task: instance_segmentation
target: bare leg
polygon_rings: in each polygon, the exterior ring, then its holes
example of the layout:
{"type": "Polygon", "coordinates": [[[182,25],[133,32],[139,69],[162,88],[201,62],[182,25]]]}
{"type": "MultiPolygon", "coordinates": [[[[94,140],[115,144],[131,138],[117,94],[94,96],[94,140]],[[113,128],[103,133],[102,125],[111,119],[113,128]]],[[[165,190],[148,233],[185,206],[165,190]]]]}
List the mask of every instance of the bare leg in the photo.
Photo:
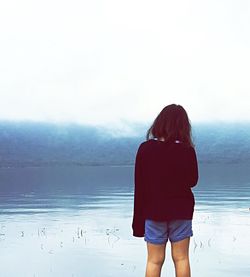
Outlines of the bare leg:
{"type": "Polygon", "coordinates": [[[160,277],[161,273],[162,266],[164,262],[165,258],[165,253],[166,243],[164,244],[154,244],[147,242],[147,247],[148,255],[146,268],[146,272],[145,277],[160,277]]]}
{"type": "Polygon", "coordinates": [[[176,276],[177,277],[190,277],[191,275],[190,265],[189,260],[189,247],[190,237],[189,237],[177,242],[171,242],[171,252],[175,268],[176,276]]]}

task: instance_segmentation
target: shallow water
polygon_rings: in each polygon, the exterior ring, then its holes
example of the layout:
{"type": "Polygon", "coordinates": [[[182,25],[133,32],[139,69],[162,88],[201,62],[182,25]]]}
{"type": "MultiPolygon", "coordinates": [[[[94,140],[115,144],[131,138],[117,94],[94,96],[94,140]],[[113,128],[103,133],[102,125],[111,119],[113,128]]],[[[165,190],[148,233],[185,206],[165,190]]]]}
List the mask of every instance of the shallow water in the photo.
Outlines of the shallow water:
{"type": "MultiPolygon", "coordinates": [[[[133,187],[133,167],[127,166],[98,166],[96,167],[12,168],[0,168],[0,257],[1,261],[0,276],[9,277],[34,277],[43,276],[64,277],[91,276],[95,277],[122,276],[144,276],[147,255],[145,241],[141,238],[132,237],[133,187]]],[[[250,268],[249,260],[250,256],[249,244],[250,238],[250,180],[248,170],[250,165],[216,164],[201,164],[200,169],[200,177],[198,185],[193,188],[195,199],[195,209],[193,221],[193,236],[190,241],[190,260],[192,276],[197,277],[249,276],[250,268]]],[[[174,267],[171,257],[171,249],[168,241],[166,253],[166,258],[162,271],[162,276],[174,276],[174,267]]]]}

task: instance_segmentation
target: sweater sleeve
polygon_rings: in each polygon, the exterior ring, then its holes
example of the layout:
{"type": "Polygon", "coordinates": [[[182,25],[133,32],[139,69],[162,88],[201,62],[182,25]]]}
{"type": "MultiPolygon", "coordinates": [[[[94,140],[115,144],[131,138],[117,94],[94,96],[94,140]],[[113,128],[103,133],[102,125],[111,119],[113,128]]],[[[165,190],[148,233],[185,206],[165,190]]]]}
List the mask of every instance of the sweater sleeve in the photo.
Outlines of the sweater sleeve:
{"type": "Polygon", "coordinates": [[[198,165],[196,153],[194,148],[192,147],[190,147],[189,150],[189,160],[187,166],[188,164],[187,176],[187,180],[189,187],[193,187],[197,184],[199,176],[198,171],[198,165]]]}
{"type": "Polygon", "coordinates": [[[135,162],[134,173],[134,209],[132,226],[133,232],[133,236],[138,237],[143,237],[145,232],[145,220],[143,216],[143,205],[144,185],[142,171],[142,163],[141,150],[141,146],[140,146],[137,151],[135,162]]]}

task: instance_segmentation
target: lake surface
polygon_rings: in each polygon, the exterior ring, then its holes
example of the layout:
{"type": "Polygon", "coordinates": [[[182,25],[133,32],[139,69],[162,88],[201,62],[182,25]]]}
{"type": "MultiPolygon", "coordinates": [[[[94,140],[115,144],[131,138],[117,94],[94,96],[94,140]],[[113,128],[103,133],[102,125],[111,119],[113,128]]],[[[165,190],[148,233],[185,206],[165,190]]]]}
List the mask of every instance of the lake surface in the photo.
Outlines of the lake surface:
{"type": "MultiPolygon", "coordinates": [[[[134,186],[133,179],[134,166],[115,166],[71,167],[62,167],[0,168],[0,276],[9,277],[45,277],[49,276],[58,277],[77,277],[81,276],[100,277],[119,276],[123,277],[144,276],[147,255],[146,244],[142,238],[132,237],[133,193],[134,186]]],[[[200,176],[198,185],[192,189],[195,197],[195,208],[193,222],[193,236],[190,241],[190,260],[192,277],[236,277],[250,277],[250,180],[249,165],[243,164],[199,164],[200,176]]],[[[173,263],[171,259],[171,248],[168,241],[166,253],[166,258],[162,271],[162,276],[175,276],[173,263]]]]}

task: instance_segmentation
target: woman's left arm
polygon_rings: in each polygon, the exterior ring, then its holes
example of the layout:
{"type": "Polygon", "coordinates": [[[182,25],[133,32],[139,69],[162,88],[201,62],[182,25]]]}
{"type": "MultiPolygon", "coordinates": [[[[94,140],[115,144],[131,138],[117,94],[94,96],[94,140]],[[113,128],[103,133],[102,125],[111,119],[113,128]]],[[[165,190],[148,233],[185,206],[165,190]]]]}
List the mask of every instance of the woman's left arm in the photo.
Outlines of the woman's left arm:
{"type": "Polygon", "coordinates": [[[132,226],[133,232],[133,236],[138,237],[143,237],[145,232],[145,220],[143,214],[143,204],[144,188],[145,184],[143,179],[142,170],[142,156],[141,145],[140,145],[137,151],[135,162],[134,173],[134,210],[132,226]]]}

